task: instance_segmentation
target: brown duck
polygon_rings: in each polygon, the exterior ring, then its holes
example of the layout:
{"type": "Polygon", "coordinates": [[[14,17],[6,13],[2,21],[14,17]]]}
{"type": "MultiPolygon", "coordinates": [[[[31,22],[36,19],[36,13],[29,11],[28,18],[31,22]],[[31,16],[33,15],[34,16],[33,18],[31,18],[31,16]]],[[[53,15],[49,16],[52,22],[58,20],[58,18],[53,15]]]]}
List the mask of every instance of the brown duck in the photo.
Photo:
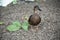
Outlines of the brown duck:
{"type": "Polygon", "coordinates": [[[36,5],[37,6],[34,6],[33,12],[34,10],[34,14],[33,14],[29,17],[28,22],[30,25],[34,26],[38,27],[37,26],[41,21],[41,19],[39,15],[39,11],[43,11],[39,8],[40,7],[36,5]]]}

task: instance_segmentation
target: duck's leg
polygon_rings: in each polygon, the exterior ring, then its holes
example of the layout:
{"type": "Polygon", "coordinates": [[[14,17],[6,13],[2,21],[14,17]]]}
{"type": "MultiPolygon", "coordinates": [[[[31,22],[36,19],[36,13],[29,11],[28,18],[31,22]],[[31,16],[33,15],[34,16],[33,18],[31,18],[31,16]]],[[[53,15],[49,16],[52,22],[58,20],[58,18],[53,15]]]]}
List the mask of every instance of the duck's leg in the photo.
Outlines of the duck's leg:
{"type": "Polygon", "coordinates": [[[35,26],[35,31],[38,31],[39,27],[38,29],[38,26],[35,26]]]}
{"type": "Polygon", "coordinates": [[[37,31],[36,27],[38,26],[32,26],[31,24],[31,29],[34,33],[35,32],[37,31]]]}
{"type": "Polygon", "coordinates": [[[30,25],[32,31],[33,31],[33,27],[34,26],[30,25]]]}
{"type": "Polygon", "coordinates": [[[36,32],[38,30],[38,26],[32,26],[31,24],[30,28],[31,26],[31,30],[36,32]]]}

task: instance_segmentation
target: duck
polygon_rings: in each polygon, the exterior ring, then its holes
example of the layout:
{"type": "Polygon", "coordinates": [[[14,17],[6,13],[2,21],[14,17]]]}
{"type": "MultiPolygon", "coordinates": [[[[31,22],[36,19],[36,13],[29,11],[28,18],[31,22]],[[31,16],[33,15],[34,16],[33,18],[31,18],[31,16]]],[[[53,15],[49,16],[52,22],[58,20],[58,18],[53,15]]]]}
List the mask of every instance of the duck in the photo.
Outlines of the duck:
{"type": "Polygon", "coordinates": [[[37,26],[41,21],[41,17],[39,15],[39,11],[42,11],[39,7],[38,5],[35,5],[33,9],[34,14],[30,15],[29,20],[28,18],[28,23],[33,26],[37,26]]]}

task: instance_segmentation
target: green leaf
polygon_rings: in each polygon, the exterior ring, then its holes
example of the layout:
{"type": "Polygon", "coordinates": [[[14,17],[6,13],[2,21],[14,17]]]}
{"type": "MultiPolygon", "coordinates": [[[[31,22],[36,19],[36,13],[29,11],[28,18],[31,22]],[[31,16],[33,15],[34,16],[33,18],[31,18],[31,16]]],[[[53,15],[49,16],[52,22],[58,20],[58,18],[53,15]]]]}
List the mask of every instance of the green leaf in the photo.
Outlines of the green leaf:
{"type": "Polygon", "coordinates": [[[26,21],[22,23],[22,28],[26,31],[28,31],[28,25],[29,27],[28,21],[26,21]]]}
{"type": "Polygon", "coordinates": [[[13,24],[8,26],[7,25],[7,30],[12,31],[16,31],[20,29],[21,27],[21,23],[19,21],[15,21],[11,23],[13,24]]]}
{"type": "Polygon", "coordinates": [[[7,28],[8,31],[16,31],[20,29],[20,27],[18,27],[15,25],[9,25],[7,28]]]}
{"type": "Polygon", "coordinates": [[[21,27],[21,23],[19,21],[16,21],[12,22],[12,24],[18,26],[16,27],[21,27]]]}
{"type": "Polygon", "coordinates": [[[2,24],[4,24],[4,22],[0,22],[0,26],[2,24]]]}
{"type": "Polygon", "coordinates": [[[17,0],[13,0],[13,4],[17,4],[17,0]]]}

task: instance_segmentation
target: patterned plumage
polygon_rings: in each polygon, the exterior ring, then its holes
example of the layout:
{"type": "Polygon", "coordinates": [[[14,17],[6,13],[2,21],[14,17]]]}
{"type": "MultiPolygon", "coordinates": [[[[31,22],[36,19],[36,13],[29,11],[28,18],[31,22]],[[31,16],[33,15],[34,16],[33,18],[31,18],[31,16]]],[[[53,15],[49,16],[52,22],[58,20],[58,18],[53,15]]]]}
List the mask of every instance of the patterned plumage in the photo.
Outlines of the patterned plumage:
{"type": "Polygon", "coordinates": [[[34,5],[34,14],[30,16],[28,21],[30,25],[36,26],[37,25],[41,22],[41,19],[38,13],[37,14],[37,10],[41,11],[41,9],[38,9],[40,8],[36,5],[35,7],[34,5]]]}

